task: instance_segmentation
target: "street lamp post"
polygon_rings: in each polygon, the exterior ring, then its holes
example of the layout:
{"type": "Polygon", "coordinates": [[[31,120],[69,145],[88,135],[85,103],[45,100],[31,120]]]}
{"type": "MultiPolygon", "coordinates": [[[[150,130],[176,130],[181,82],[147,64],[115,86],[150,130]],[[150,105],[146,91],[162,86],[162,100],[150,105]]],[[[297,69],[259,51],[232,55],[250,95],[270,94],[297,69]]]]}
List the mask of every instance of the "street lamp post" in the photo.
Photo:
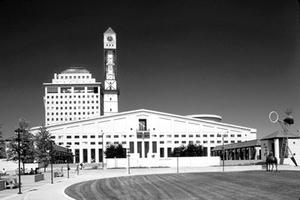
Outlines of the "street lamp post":
{"type": "Polygon", "coordinates": [[[50,140],[50,157],[51,171],[51,184],[53,184],[53,142],[54,141],[50,140]]]}
{"type": "Polygon", "coordinates": [[[65,146],[67,147],[67,160],[66,158],[67,166],[67,178],[69,178],[69,159],[70,153],[69,155],[70,151],[69,146],[65,146]]]}
{"type": "Polygon", "coordinates": [[[102,169],[104,169],[104,132],[102,132],[102,169]]]}
{"type": "Polygon", "coordinates": [[[226,133],[228,132],[224,133],[223,132],[222,139],[222,170],[224,173],[225,159],[225,152],[224,141],[224,137],[228,135],[226,133]]]}
{"type": "Polygon", "coordinates": [[[130,154],[130,149],[127,149],[128,165],[128,174],[130,174],[130,155],[129,152],[130,154]]]}
{"type": "Polygon", "coordinates": [[[20,160],[21,162],[20,153],[20,133],[24,131],[23,129],[19,128],[14,131],[18,134],[17,138],[18,136],[17,142],[18,140],[18,152],[17,150],[18,154],[18,169],[19,185],[19,190],[18,194],[22,194],[21,189],[21,175],[20,160]]]}

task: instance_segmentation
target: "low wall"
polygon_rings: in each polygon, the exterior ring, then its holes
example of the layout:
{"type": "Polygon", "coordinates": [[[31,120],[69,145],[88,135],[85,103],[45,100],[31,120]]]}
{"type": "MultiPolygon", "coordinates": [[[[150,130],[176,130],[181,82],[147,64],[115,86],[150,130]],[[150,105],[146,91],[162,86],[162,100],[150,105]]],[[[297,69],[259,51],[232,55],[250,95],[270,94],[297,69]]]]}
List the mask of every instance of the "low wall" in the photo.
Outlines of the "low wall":
{"type": "Polygon", "coordinates": [[[36,182],[44,180],[44,174],[36,174],[34,175],[23,175],[21,176],[21,180],[22,184],[24,184],[36,182]]]}
{"type": "Polygon", "coordinates": [[[5,180],[0,180],[0,191],[5,189],[5,184],[6,186],[5,181],[5,180]]]}
{"type": "MultiPolygon", "coordinates": [[[[168,158],[160,158],[162,159],[154,158],[130,158],[130,167],[176,167],[177,165],[177,157],[170,157],[168,158]]],[[[215,166],[219,166],[220,164],[220,157],[178,157],[178,163],[179,167],[198,167],[215,166]]],[[[128,158],[120,158],[116,159],[112,158],[114,159],[106,159],[107,163],[107,168],[127,168],[128,166],[128,158]]]]}
{"type": "MultiPolygon", "coordinates": [[[[263,162],[262,160],[225,160],[224,163],[224,165],[229,166],[245,165],[255,165],[255,164],[263,162]]],[[[221,166],[222,164],[222,159],[221,161],[221,166]]]]}

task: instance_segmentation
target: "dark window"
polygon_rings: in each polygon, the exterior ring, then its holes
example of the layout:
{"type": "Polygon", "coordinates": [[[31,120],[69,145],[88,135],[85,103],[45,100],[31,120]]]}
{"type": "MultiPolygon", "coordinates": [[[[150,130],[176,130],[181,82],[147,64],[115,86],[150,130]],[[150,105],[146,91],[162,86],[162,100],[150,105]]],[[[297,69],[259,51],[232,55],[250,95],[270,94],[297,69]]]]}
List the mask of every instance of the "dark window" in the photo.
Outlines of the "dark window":
{"type": "Polygon", "coordinates": [[[138,153],[141,159],[142,156],[142,142],[139,142],[138,141],[137,146],[138,153]]]}
{"type": "Polygon", "coordinates": [[[160,148],[160,157],[164,157],[164,148],[160,148]]]}
{"type": "Polygon", "coordinates": [[[95,162],[95,149],[91,149],[91,162],[95,162]]]}
{"type": "Polygon", "coordinates": [[[129,143],[130,153],[134,153],[134,142],[131,142],[129,143]]]}
{"type": "Polygon", "coordinates": [[[170,148],[167,148],[167,153],[168,155],[166,156],[171,157],[172,152],[172,148],[168,147],[170,148]]]}
{"type": "Polygon", "coordinates": [[[80,150],[79,149],[75,149],[75,162],[78,163],[80,162],[80,150]]]}
{"type": "Polygon", "coordinates": [[[153,153],[157,153],[157,143],[158,142],[154,141],[152,143],[152,149],[153,153]]]}
{"type": "Polygon", "coordinates": [[[149,151],[149,142],[145,142],[144,144],[145,154],[144,153],[145,157],[146,159],[147,157],[147,155],[149,151]]]}
{"type": "Polygon", "coordinates": [[[67,139],[71,139],[71,136],[67,136],[67,139]]]}
{"type": "Polygon", "coordinates": [[[86,162],[88,162],[88,154],[86,153],[88,153],[87,150],[88,149],[83,149],[83,160],[84,164],[86,162]]]}
{"type": "Polygon", "coordinates": [[[142,131],[146,131],[147,129],[147,123],[146,119],[139,119],[139,130],[142,131]]]}

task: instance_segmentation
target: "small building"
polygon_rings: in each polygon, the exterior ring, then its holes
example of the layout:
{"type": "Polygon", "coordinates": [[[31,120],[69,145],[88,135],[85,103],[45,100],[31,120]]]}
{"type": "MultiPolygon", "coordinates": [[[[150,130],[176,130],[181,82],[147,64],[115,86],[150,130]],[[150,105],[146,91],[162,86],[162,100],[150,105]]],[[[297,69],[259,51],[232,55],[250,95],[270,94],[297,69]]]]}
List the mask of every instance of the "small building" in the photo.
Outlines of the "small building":
{"type": "Polygon", "coordinates": [[[96,82],[95,78],[92,78],[92,74],[86,69],[82,68],[70,68],[65,70],[58,74],[55,73],[51,83],[43,83],[45,92],[44,98],[45,118],[45,125],[50,125],[85,119],[94,117],[101,116],[103,112],[103,108],[101,106],[102,97],[101,94],[101,82],[96,82]]]}
{"type": "Polygon", "coordinates": [[[265,160],[267,155],[272,151],[276,158],[278,158],[279,164],[290,164],[294,165],[294,163],[289,159],[292,155],[294,157],[297,163],[300,163],[300,134],[296,133],[293,133],[289,131],[278,130],[266,136],[261,139],[261,143],[262,159],[265,160]]]}

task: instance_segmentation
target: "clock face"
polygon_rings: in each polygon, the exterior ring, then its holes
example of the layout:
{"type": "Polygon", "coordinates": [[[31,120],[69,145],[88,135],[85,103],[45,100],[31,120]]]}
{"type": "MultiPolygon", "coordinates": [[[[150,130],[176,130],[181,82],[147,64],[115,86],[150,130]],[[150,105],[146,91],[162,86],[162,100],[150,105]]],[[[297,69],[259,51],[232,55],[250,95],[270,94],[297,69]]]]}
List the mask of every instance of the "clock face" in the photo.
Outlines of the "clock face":
{"type": "Polygon", "coordinates": [[[108,36],[107,39],[109,42],[113,41],[113,37],[112,36],[108,36]]]}

